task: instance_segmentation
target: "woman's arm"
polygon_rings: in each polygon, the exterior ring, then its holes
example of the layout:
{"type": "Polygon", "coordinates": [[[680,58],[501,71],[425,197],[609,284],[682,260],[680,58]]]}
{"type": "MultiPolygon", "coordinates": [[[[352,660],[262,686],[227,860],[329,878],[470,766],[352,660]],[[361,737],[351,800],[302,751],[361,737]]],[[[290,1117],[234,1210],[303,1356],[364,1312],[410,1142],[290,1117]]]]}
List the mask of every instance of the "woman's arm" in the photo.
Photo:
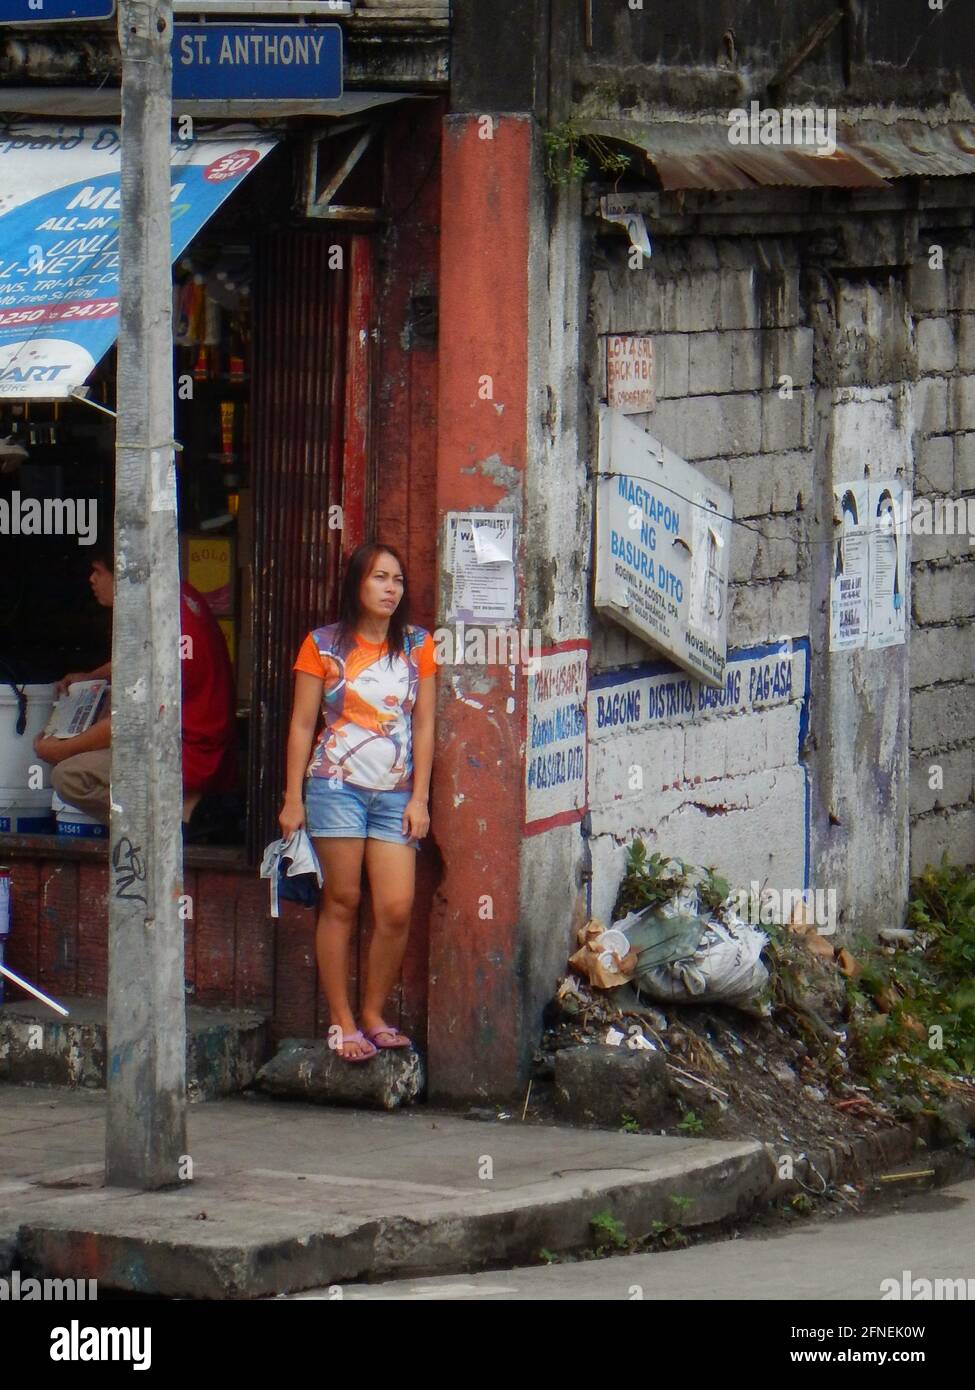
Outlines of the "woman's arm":
{"type": "Polygon", "coordinates": [[[430,821],[428,805],[434,747],[435,693],[436,681],[432,676],[419,680],[417,698],[412,713],[413,763],[414,767],[412,796],[404,812],[403,833],[411,835],[415,838],[422,838],[428,833],[430,821]]]}
{"type": "Polygon", "coordinates": [[[322,692],[323,680],[299,670],[296,674],[294,701],[287,748],[287,785],[279,821],[283,834],[288,837],[304,825],[304,809],[302,801],[302,789],[312,744],[318,723],[322,692]]]}

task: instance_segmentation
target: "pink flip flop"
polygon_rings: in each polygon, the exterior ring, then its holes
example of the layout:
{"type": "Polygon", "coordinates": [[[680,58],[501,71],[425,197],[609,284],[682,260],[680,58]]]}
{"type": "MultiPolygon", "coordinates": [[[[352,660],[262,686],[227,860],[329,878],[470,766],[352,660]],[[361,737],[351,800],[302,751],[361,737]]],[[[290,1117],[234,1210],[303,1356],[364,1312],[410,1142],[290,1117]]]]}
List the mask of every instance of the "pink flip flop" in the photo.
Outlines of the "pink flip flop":
{"type": "Polygon", "coordinates": [[[378,1050],[391,1050],[409,1048],[413,1045],[411,1040],[397,1028],[384,1023],[373,1030],[365,1030],[365,1036],[378,1050]],[[382,1043],[378,1039],[384,1035],[400,1036],[404,1041],[382,1043]]]}
{"type": "Polygon", "coordinates": [[[364,1036],[360,1029],[350,1034],[342,1034],[342,1043],[353,1042],[368,1045],[372,1049],[357,1056],[347,1056],[337,1048],[333,1049],[343,1061],[351,1064],[365,1062],[377,1055],[378,1047],[364,1036]]]}

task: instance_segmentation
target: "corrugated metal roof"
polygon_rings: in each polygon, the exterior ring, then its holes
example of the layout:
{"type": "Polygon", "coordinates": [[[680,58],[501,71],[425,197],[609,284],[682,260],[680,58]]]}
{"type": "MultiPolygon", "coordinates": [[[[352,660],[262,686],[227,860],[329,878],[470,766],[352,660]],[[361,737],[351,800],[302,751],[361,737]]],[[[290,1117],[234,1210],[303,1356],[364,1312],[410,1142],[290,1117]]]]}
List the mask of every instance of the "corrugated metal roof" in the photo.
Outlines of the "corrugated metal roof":
{"type": "Polygon", "coordinates": [[[764,185],[864,187],[883,185],[885,179],[839,143],[834,154],[813,154],[808,147],[777,145],[735,145],[729,142],[729,124],[664,122],[645,124],[628,120],[587,122],[584,128],[605,138],[611,138],[638,148],[654,166],[664,189],[735,190],[764,185]]]}
{"type": "Polygon", "coordinates": [[[900,121],[890,125],[873,122],[862,122],[851,128],[849,136],[859,155],[886,178],[913,176],[934,177],[951,177],[975,173],[975,124],[956,122],[932,127],[915,121],[900,121]]]}
{"type": "Polygon", "coordinates": [[[975,126],[958,122],[934,127],[913,120],[887,125],[875,122],[840,127],[834,153],[815,154],[808,145],[730,144],[728,123],[641,122],[621,119],[586,121],[584,130],[635,147],[652,163],[665,190],[699,189],[716,191],[752,188],[756,186],[879,187],[892,178],[911,176],[951,176],[975,173],[975,126]]]}
{"type": "MultiPolygon", "coordinates": [[[[173,110],[176,115],[186,114],[203,118],[247,118],[286,117],[304,115],[329,116],[350,116],[383,105],[413,98],[413,94],[348,91],[335,99],[296,99],[264,100],[247,98],[220,100],[173,99],[173,110]]],[[[120,88],[38,87],[0,87],[0,114],[33,115],[48,117],[119,117],[121,108],[120,88]]]]}

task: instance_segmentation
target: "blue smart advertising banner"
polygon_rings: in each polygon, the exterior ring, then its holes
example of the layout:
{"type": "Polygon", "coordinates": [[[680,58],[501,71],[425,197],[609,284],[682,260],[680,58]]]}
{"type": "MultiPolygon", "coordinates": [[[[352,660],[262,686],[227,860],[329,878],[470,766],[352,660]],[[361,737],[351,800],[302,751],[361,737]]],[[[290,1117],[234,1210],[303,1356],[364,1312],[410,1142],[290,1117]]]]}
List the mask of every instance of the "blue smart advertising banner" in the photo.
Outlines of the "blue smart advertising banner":
{"type": "MultiPolygon", "coordinates": [[[[37,125],[5,128],[0,134],[0,399],[62,399],[84,382],[118,335],[118,308],[120,185],[120,129],[116,125],[37,125]]],[[[266,135],[234,132],[172,143],[171,252],[174,261],[211,216],[277,142],[266,135]]]]}

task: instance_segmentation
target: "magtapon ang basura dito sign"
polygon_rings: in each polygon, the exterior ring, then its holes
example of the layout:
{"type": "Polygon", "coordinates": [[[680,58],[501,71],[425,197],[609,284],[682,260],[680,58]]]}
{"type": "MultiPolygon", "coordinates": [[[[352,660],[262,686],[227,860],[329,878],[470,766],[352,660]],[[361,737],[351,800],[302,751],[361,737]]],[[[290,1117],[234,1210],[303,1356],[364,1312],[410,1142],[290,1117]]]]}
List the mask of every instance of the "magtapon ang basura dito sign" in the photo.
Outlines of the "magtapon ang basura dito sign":
{"type": "Polygon", "coordinates": [[[708,684],[722,684],[727,650],[728,567],[732,524],[732,496],[617,411],[600,405],[597,498],[597,541],[595,607],[708,684]]]}

